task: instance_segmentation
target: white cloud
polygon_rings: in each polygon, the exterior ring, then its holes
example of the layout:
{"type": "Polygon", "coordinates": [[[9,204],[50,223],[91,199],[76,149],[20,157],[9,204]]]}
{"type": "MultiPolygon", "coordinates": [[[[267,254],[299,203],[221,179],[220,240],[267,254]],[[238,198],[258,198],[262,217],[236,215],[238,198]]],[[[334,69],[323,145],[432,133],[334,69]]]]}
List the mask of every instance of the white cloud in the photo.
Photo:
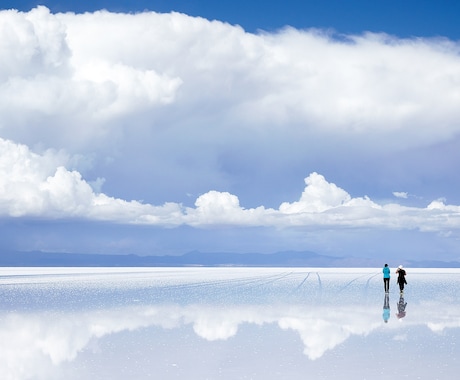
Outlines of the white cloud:
{"type": "Polygon", "coordinates": [[[241,206],[237,196],[226,192],[210,191],[198,197],[195,203],[195,208],[185,207],[178,203],[170,202],[157,206],[133,200],[129,201],[112,197],[100,192],[96,193],[87,181],[83,179],[80,172],[67,170],[64,164],[70,159],[61,152],[48,151],[41,155],[30,151],[26,146],[14,143],[0,138],[0,211],[3,216],[18,217],[32,216],[46,218],[82,218],[90,220],[104,220],[118,223],[145,224],[164,226],[175,226],[186,224],[197,227],[203,227],[216,225],[239,226],[313,227],[324,226],[339,228],[364,228],[417,229],[428,231],[457,230],[460,226],[460,206],[445,204],[442,199],[431,202],[426,208],[406,207],[396,204],[388,204],[380,205],[367,197],[352,198],[345,190],[328,181],[319,173],[311,173],[305,180],[306,186],[299,200],[291,203],[283,202],[278,209],[260,207],[247,209],[241,206]]]}
{"type": "Polygon", "coordinates": [[[408,197],[408,193],[406,192],[393,192],[393,195],[398,198],[407,199],[408,197]]]}
{"type": "Polygon", "coordinates": [[[306,187],[299,201],[291,203],[282,203],[280,207],[280,211],[287,214],[292,214],[306,212],[320,212],[343,205],[351,200],[350,196],[347,192],[333,184],[328,183],[323,176],[313,172],[310,176],[305,179],[306,187]]]}
{"type": "MultiPolygon", "coordinates": [[[[113,123],[115,118],[133,114],[149,108],[170,103],[181,83],[179,78],[169,76],[166,72],[158,73],[152,68],[126,65],[118,61],[108,61],[95,55],[78,62],[79,52],[68,41],[73,39],[69,32],[69,27],[56,15],[51,14],[47,8],[41,6],[26,13],[11,11],[0,11],[0,19],[3,26],[0,30],[0,50],[4,58],[0,64],[0,130],[4,136],[33,144],[40,142],[48,146],[65,145],[70,147],[77,146],[81,149],[95,139],[99,139],[100,145],[114,132],[107,128],[107,123],[113,123]]],[[[105,34],[101,32],[92,36],[90,40],[98,40],[105,34]]],[[[94,16],[93,23],[98,24],[98,17],[94,16]]],[[[116,136],[118,132],[113,128],[116,136]]]]}
{"type": "MultiPolygon", "coordinates": [[[[239,27],[176,13],[115,14],[104,11],[81,14],[52,14],[43,6],[27,12],[0,11],[0,102],[0,215],[13,217],[74,218],[166,226],[189,225],[197,227],[215,225],[247,226],[416,229],[447,233],[459,229],[459,206],[437,200],[426,207],[404,207],[396,203],[383,204],[365,195],[356,197],[314,171],[305,179],[306,185],[298,200],[282,200],[278,209],[264,205],[245,207],[237,196],[227,191],[214,191],[236,181],[240,168],[233,167],[235,161],[255,171],[272,163],[277,164],[280,172],[293,163],[311,162],[317,153],[330,162],[356,156],[356,163],[370,159],[367,154],[381,151],[388,155],[405,147],[416,148],[448,140],[459,133],[459,44],[448,40],[399,39],[380,34],[345,36],[339,40],[321,31],[285,29],[275,33],[249,34],[239,27]],[[102,192],[102,186],[127,186],[129,173],[135,173],[138,183],[130,188],[152,194],[161,185],[167,197],[178,180],[185,187],[182,193],[191,193],[187,183],[194,181],[197,197],[194,207],[186,207],[172,199],[161,205],[114,197],[102,192]],[[71,164],[75,157],[85,157],[86,171],[93,169],[94,182],[71,164]],[[99,170],[113,171],[111,183],[99,170]],[[151,167],[153,175],[145,175],[151,167]]],[[[350,175],[359,176],[358,166],[347,169],[350,175]]],[[[393,192],[396,198],[406,198],[408,193],[393,192]]],[[[259,186],[259,193],[271,192],[269,187],[259,186]]]]}
{"type": "Polygon", "coordinates": [[[0,18],[2,25],[0,32],[0,51],[3,58],[0,63],[0,80],[17,77],[26,77],[30,78],[37,74],[56,73],[67,67],[71,53],[65,40],[66,36],[65,31],[66,27],[44,7],[39,7],[27,13],[21,13],[14,10],[0,11],[0,18]]]}
{"type": "MultiPolygon", "coordinates": [[[[301,31],[289,28],[276,33],[250,34],[235,26],[176,13],[158,14],[153,12],[136,14],[117,14],[104,11],[81,14],[52,14],[43,6],[27,12],[0,11],[3,26],[0,37],[3,62],[0,67],[0,89],[2,128],[8,130],[8,137],[18,140],[12,124],[28,123],[37,113],[47,121],[43,128],[65,135],[69,130],[58,126],[53,116],[63,114],[72,125],[71,117],[77,117],[79,128],[88,128],[86,139],[95,137],[110,119],[118,125],[120,116],[141,118],[145,124],[157,113],[172,123],[177,111],[188,116],[190,122],[181,122],[203,131],[208,127],[199,120],[221,120],[215,139],[223,135],[229,125],[239,125],[246,130],[258,130],[263,125],[272,125],[279,134],[286,128],[299,128],[305,133],[312,130],[327,134],[334,130],[347,138],[374,133],[381,134],[386,146],[416,145],[445,140],[459,131],[458,122],[459,46],[453,42],[438,40],[400,40],[384,35],[347,36],[344,40],[336,40],[330,35],[314,30],[301,31]],[[166,116],[161,109],[163,105],[174,103],[174,112],[166,116]]],[[[41,140],[53,143],[50,132],[41,140]]],[[[301,135],[307,145],[311,144],[306,136],[301,135]]]]}
{"type": "Polygon", "coordinates": [[[148,222],[153,224],[160,223],[167,225],[178,211],[179,205],[165,205],[161,207],[155,207],[135,201],[128,202],[123,200],[110,197],[102,193],[95,193],[89,184],[84,180],[79,172],[68,170],[61,164],[65,164],[62,154],[55,154],[51,150],[42,155],[31,152],[26,146],[17,144],[0,138],[0,213],[5,216],[19,217],[24,216],[36,216],[46,218],[83,218],[131,223],[148,216],[148,222]]]}
{"type": "Polygon", "coordinates": [[[230,224],[241,225],[262,225],[266,224],[266,219],[276,212],[271,209],[266,209],[262,206],[254,209],[246,209],[240,206],[238,197],[227,192],[210,191],[205,194],[199,196],[195,203],[196,208],[186,208],[186,222],[192,225],[217,225],[221,224],[226,225],[230,224]]]}

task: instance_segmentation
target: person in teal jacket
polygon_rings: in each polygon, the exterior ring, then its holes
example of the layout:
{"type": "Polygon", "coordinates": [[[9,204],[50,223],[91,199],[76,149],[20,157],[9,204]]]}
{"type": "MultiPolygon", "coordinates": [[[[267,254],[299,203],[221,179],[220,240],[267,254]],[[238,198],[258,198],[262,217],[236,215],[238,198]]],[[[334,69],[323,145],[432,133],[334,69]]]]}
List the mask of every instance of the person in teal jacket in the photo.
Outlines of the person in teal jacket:
{"type": "Polygon", "coordinates": [[[383,274],[384,287],[385,293],[389,293],[390,275],[390,269],[387,264],[386,263],[382,270],[383,274]]]}

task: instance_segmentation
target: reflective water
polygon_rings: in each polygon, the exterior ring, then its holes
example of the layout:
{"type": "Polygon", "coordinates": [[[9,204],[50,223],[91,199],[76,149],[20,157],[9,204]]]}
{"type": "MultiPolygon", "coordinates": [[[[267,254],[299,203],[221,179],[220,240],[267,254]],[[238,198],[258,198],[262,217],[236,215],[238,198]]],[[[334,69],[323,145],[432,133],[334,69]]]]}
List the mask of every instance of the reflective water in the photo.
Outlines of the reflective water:
{"type": "Polygon", "coordinates": [[[0,373],[2,379],[318,379],[386,379],[390,378],[427,379],[455,379],[460,369],[460,300],[458,296],[460,269],[408,269],[406,292],[401,297],[393,274],[389,295],[384,295],[381,269],[193,268],[0,268],[0,373]]]}

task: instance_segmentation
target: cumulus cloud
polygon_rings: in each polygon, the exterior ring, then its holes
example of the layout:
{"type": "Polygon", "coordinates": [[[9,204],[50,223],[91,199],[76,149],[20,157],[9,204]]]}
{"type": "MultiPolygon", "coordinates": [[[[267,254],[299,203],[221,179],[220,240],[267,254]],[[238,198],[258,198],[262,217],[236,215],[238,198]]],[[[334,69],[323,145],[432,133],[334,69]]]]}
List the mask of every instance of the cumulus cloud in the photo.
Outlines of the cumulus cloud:
{"type": "MultiPolygon", "coordinates": [[[[110,13],[106,11],[81,14],[51,14],[47,8],[41,6],[25,13],[12,10],[0,12],[3,27],[0,33],[2,60],[0,71],[3,128],[12,128],[11,122],[21,124],[38,114],[49,122],[56,113],[77,117],[84,129],[89,124],[86,138],[90,139],[97,135],[99,127],[109,120],[113,122],[121,116],[133,116],[144,110],[145,123],[153,116],[167,117],[169,124],[175,120],[174,114],[166,115],[160,111],[162,105],[174,103],[174,111],[186,113],[199,129],[207,126],[196,124],[196,120],[221,119],[220,136],[228,125],[244,125],[245,129],[258,129],[262,125],[273,125],[279,133],[287,127],[347,134],[377,133],[387,137],[386,143],[392,145],[425,143],[448,138],[458,132],[458,85],[459,45],[450,41],[417,39],[401,40],[382,34],[369,34],[335,39],[333,35],[315,30],[298,30],[287,28],[275,33],[250,34],[236,26],[177,13],[161,14],[150,12],[135,14],[110,13]],[[411,139],[391,139],[396,132],[401,136],[411,135],[411,139]],[[433,122],[440,127],[433,130],[433,122]]],[[[55,132],[65,134],[65,130],[59,128],[55,132]]],[[[15,131],[9,131],[11,138],[15,138],[15,131]]]]}
{"type": "Polygon", "coordinates": [[[20,145],[0,138],[0,169],[1,173],[0,188],[0,211],[3,216],[19,217],[26,216],[49,218],[83,218],[132,223],[137,219],[147,216],[150,223],[158,223],[165,215],[167,219],[174,215],[178,206],[165,205],[159,208],[134,201],[126,201],[110,197],[102,193],[95,193],[89,184],[84,180],[79,172],[67,170],[63,165],[67,162],[58,154],[48,151],[42,155],[31,152],[25,145],[20,145]]]}
{"type": "Polygon", "coordinates": [[[406,192],[393,192],[393,195],[398,198],[400,198],[407,199],[408,197],[408,193],[406,192]]]}
{"type": "Polygon", "coordinates": [[[198,197],[194,207],[186,207],[179,203],[169,202],[159,206],[144,203],[134,200],[128,201],[112,197],[101,192],[96,192],[78,171],[66,169],[65,164],[70,161],[69,157],[61,152],[48,151],[42,154],[33,153],[25,145],[17,144],[8,140],[0,139],[0,211],[3,216],[16,217],[26,217],[30,216],[48,219],[65,218],[75,218],[133,224],[148,224],[162,226],[176,226],[187,224],[195,227],[220,226],[273,226],[283,228],[303,226],[308,227],[326,226],[333,227],[362,228],[419,229],[425,231],[433,231],[459,228],[460,206],[446,205],[442,199],[433,201],[426,208],[407,207],[396,204],[379,204],[366,197],[353,197],[343,189],[328,181],[321,175],[314,172],[304,179],[306,186],[298,201],[284,202],[276,209],[260,206],[256,208],[246,208],[241,205],[237,196],[226,192],[210,191],[198,197]]]}
{"type": "MultiPolygon", "coordinates": [[[[201,227],[217,225],[246,226],[416,229],[446,233],[459,227],[459,207],[438,199],[425,207],[406,207],[396,203],[383,203],[364,194],[354,196],[310,167],[303,192],[298,199],[284,199],[276,205],[247,207],[239,202],[244,196],[225,190],[228,184],[245,182],[238,175],[246,169],[247,179],[275,162],[283,173],[286,167],[314,161],[317,154],[327,162],[336,163],[338,157],[355,157],[360,164],[375,152],[391,153],[406,148],[414,149],[449,140],[460,133],[459,83],[460,47],[458,43],[442,39],[400,39],[383,34],[367,34],[356,36],[338,36],[323,31],[286,28],[274,33],[247,34],[241,27],[177,13],[161,14],[153,12],[126,14],[103,11],[81,14],[53,14],[42,5],[28,12],[0,11],[0,150],[0,214],[7,217],[75,218],[125,223],[170,226],[186,225],[201,227]],[[160,203],[136,201],[145,197],[113,197],[102,190],[108,186],[125,188],[134,178],[137,182],[126,193],[163,191],[162,200],[176,190],[196,194],[195,207],[187,207],[173,198],[160,203]],[[74,157],[86,157],[87,171],[93,170],[95,179],[85,178],[84,170],[71,166],[74,157]]],[[[347,174],[358,177],[359,167],[350,167],[347,174]]],[[[259,186],[259,193],[270,193],[270,187],[259,186]]],[[[394,192],[395,198],[406,198],[408,193],[394,192]]]]}
{"type": "Polygon", "coordinates": [[[57,73],[68,65],[71,54],[65,39],[65,26],[44,7],[39,7],[28,13],[24,13],[13,10],[0,11],[0,16],[2,23],[0,49],[4,58],[0,63],[0,79],[4,81],[16,77],[31,77],[38,74],[57,73]]]}
{"type": "MultiPolygon", "coordinates": [[[[66,144],[72,146],[72,142],[80,147],[95,138],[107,137],[105,127],[117,117],[130,115],[156,105],[166,104],[172,101],[181,82],[179,78],[170,76],[165,72],[157,73],[152,67],[127,65],[120,61],[109,61],[97,54],[79,62],[79,52],[68,43],[72,38],[67,24],[56,15],[51,14],[47,8],[40,6],[27,13],[12,10],[0,12],[0,19],[3,26],[0,30],[0,50],[5,58],[0,64],[0,112],[2,119],[0,130],[5,135],[34,144],[40,142],[49,145],[66,144]]],[[[95,39],[104,34],[97,33],[90,38],[95,39]]],[[[96,17],[93,22],[98,22],[96,17]]]]}
{"type": "Polygon", "coordinates": [[[333,184],[328,183],[323,176],[316,173],[314,173],[306,178],[305,182],[307,186],[302,194],[300,199],[298,202],[288,203],[282,203],[280,207],[280,211],[287,214],[293,214],[301,212],[322,212],[332,207],[336,207],[350,201],[351,197],[347,192],[333,184]]]}

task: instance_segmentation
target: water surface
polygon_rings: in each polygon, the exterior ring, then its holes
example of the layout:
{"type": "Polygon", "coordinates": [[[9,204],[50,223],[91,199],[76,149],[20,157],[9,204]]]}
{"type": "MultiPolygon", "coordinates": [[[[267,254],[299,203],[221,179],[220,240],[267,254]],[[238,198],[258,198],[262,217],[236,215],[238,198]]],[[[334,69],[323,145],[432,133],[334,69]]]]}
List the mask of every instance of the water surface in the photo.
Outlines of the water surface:
{"type": "Polygon", "coordinates": [[[458,375],[460,351],[460,302],[459,297],[460,269],[408,269],[408,285],[401,296],[393,275],[389,295],[384,295],[381,269],[267,268],[0,268],[0,371],[3,379],[318,379],[387,379],[392,377],[414,379],[453,379],[458,375]]]}

